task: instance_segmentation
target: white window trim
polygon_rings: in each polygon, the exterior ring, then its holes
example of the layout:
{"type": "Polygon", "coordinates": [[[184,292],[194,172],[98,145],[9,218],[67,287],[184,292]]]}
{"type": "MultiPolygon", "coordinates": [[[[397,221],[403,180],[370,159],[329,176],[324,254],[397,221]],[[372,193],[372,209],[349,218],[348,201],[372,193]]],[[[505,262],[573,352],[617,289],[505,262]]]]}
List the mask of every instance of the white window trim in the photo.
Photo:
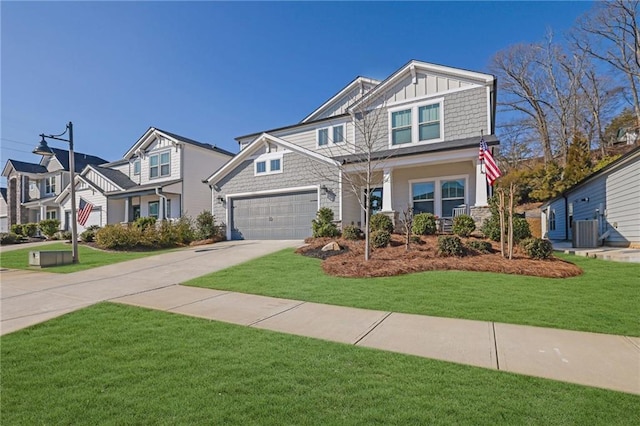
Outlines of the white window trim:
{"type": "Polygon", "coordinates": [[[132,162],[133,175],[136,176],[142,175],[141,174],[141,160],[138,158],[132,162]],[[138,168],[139,168],[138,172],[136,172],[136,163],[138,164],[138,168]]]}
{"type": "Polygon", "coordinates": [[[316,148],[319,149],[325,148],[336,145],[341,145],[345,143],[346,133],[346,123],[342,123],[335,125],[322,127],[316,129],[316,148]],[[340,142],[334,142],[333,133],[334,135],[334,128],[338,127],[343,127],[343,132],[342,130],[343,140],[340,142]],[[319,137],[320,131],[327,129],[327,144],[323,145],[320,145],[319,137]]]}
{"type": "Polygon", "coordinates": [[[440,142],[444,141],[444,97],[432,99],[410,105],[406,105],[388,108],[388,145],[390,149],[408,146],[422,145],[440,142]],[[424,141],[419,141],[419,116],[418,112],[420,107],[431,105],[434,105],[439,104],[439,113],[440,137],[436,139],[431,139],[424,141]],[[409,109],[411,112],[411,138],[412,142],[403,144],[394,145],[392,138],[392,114],[395,112],[404,111],[409,109]]]}
{"type": "Polygon", "coordinates": [[[258,156],[254,159],[254,176],[261,176],[277,174],[283,173],[284,165],[283,156],[284,158],[284,152],[275,152],[273,153],[268,153],[262,154],[258,156]],[[271,160],[275,159],[280,160],[280,170],[271,170],[271,160]],[[257,164],[260,162],[265,162],[265,172],[257,172],[257,164]]]}
{"type": "Polygon", "coordinates": [[[171,149],[165,150],[154,153],[148,156],[149,166],[149,180],[156,179],[167,177],[171,175],[171,149]],[[163,163],[161,161],[161,156],[166,153],[169,155],[169,160],[168,164],[169,168],[169,173],[165,175],[162,174],[162,167],[163,163]],[[158,166],[151,166],[151,158],[155,156],[159,157],[158,158],[158,166]],[[151,176],[151,171],[153,167],[158,167],[158,175],[154,177],[151,176]]]}
{"type": "Polygon", "coordinates": [[[44,179],[44,194],[47,195],[54,195],[56,192],[56,185],[57,181],[56,176],[49,176],[44,179]],[[49,186],[49,190],[47,190],[47,186],[49,186]],[[49,185],[46,184],[49,183],[49,185]]]}
{"type": "Polygon", "coordinates": [[[47,210],[45,214],[46,219],[57,219],[57,210],[47,210]]]}
{"type": "Polygon", "coordinates": [[[469,174],[464,175],[443,176],[415,179],[408,180],[409,188],[409,204],[413,207],[413,183],[434,182],[435,187],[434,190],[434,214],[439,217],[442,217],[442,193],[441,182],[443,181],[464,179],[465,183],[465,191],[463,204],[469,205],[469,174]]]}

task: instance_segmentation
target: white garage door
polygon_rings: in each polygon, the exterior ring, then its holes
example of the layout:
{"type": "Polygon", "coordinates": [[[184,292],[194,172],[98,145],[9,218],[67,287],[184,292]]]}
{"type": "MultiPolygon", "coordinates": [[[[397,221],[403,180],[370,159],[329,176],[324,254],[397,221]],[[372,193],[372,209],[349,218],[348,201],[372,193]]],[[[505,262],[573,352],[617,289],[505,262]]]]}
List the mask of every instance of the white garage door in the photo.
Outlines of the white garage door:
{"type": "Polygon", "coordinates": [[[312,235],[311,221],[315,218],[318,208],[318,200],[317,191],[306,191],[297,193],[278,194],[246,198],[235,198],[231,200],[231,215],[232,239],[303,239],[312,235]]]}

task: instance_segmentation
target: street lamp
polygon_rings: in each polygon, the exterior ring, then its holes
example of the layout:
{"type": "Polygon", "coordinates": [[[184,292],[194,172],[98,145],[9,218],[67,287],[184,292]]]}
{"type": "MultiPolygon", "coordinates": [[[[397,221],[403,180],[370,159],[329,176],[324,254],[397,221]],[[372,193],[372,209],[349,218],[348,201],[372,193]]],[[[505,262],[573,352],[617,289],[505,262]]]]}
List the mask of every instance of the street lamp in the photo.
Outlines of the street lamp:
{"type": "Polygon", "coordinates": [[[75,192],[75,159],[73,147],[73,123],[69,121],[64,132],[57,135],[50,135],[40,134],[41,140],[39,145],[33,151],[33,153],[45,156],[52,156],[53,152],[48,146],[45,138],[67,142],[69,145],[69,160],[71,196],[71,214],[72,236],[72,255],[73,263],[78,263],[79,259],[78,252],[77,216],[75,192]],[[68,133],[68,139],[62,138],[62,136],[68,133]]]}

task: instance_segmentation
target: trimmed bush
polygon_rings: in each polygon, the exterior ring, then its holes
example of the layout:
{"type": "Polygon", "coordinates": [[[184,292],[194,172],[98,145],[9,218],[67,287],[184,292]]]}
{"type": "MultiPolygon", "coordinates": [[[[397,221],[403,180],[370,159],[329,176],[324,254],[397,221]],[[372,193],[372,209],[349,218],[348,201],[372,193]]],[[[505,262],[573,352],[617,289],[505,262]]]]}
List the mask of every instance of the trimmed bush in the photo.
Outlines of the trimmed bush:
{"type": "Polygon", "coordinates": [[[196,217],[195,224],[195,238],[200,240],[204,240],[216,237],[220,234],[220,228],[216,225],[214,216],[210,211],[204,210],[196,217]]]}
{"type": "Polygon", "coordinates": [[[481,240],[473,240],[466,242],[465,247],[466,247],[477,252],[487,254],[492,252],[492,246],[490,242],[481,240]]]}
{"type": "Polygon", "coordinates": [[[412,233],[418,235],[431,235],[435,234],[436,230],[436,223],[435,216],[430,213],[420,213],[413,216],[412,233]]]}
{"type": "Polygon", "coordinates": [[[419,235],[411,235],[410,238],[410,242],[412,243],[421,244],[422,242],[422,241],[419,235]]]}
{"type": "Polygon", "coordinates": [[[340,233],[335,223],[333,223],[334,215],[333,210],[324,206],[323,208],[319,209],[317,213],[316,219],[312,220],[313,237],[337,237],[340,233]]]}
{"type": "Polygon", "coordinates": [[[466,238],[476,229],[475,223],[471,216],[462,214],[453,218],[452,232],[456,235],[466,238]]]}
{"type": "Polygon", "coordinates": [[[370,240],[371,244],[374,248],[384,248],[390,243],[391,239],[391,235],[388,231],[384,230],[378,230],[372,232],[370,236],[370,240]]]}
{"type": "Polygon", "coordinates": [[[107,225],[96,232],[95,237],[95,241],[100,248],[114,250],[127,250],[136,247],[142,240],[142,231],[140,227],[136,226],[129,227],[118,224],[114,225],[107,225]]]}
{"type": "Polygon", "coordinates": [[[42,234],[44,234],[47,238],[51,239],[58,231],[60,227],[60,221],[57,219],[46,219],[39,222],[38,226],[42,234]]]}
{"type": "Polygon", "coordinates": [[[192,219],[183,215],[182,217],[175,222],[173,224],[176,230],[177,236],[179,243],[186,245],[190,243],[195,240],[195,232],[192,219]]]}
{"type": "Polygon", "coordinates": [[[152,227],[155,226],[157,219],[154,217],[139,217],[139,218],[135,220],[134,225],[136,227],[140,229],[140,230],[144,230],[148,228],[148,227],[152,227]]]}
{"type": "Polygon", "coordinates": [[[0,233],[0,245],[5,245],[14,244],[19,241],[20,237],[20,236],[12,232],[8,233],[0,233]]]}
{"type": "MultiPolygon", "coordinates": [[[[531,237],[531,233],[529,223],[523,218],[518,216],[514,216],[513,221],[513,231],[514,242],[517,243],[527,238],[531,237]]],[[[481,230],[486,237],[496,241],[500,241],[500,234],[499,217],[496,215],[485,221],[481,230]]]]}
{"type": "Polygon", "coordinates": [[[58,231],[55,236],[58,240],[66,240],[71,241],[72,237],[72,233],[69,231],[58,231]]]}
{"type": "Polygon", "coordinates": [[[529,238],[522,241],[521,246],[529,257],[535,259],[547,259],[551,257],[553,253],[553,248],[552,243],[548,240],[537,238],[529,238]]]}
{"type": "Polygon", "coordinates": [[[347,225],[349,226],[345,226],[342,232],[342,236],[344,239],[351,240],[357,240],[361,239],[362,233],[361,229],[354,225],[347,225]]]}
{"type": "Polygon", "coordinates": [[[11,227],[10,231],[14,234],[20,236],[24,235],[23,232],[23,225],[21,224],[12,224],[11,227]]]}
{"type": "Polygon", "coordinates": [[[27,224],[22,224],[22,235],[28,237],[35,237],[38,230],[38,224],[36,223],[25,223],[27,224]]]}
{"type": "Polygon", "coordinates": [[[441,256],[462,256],[464,253],[464,249],[461,241],[459,237],[452,235],[438,236],[438,254],[441,256]]]}
{"type": "Polygon", "coordinates": [[[370,231],[385,231],[389,233],[393,232],[394,229],[392,221],[387,215],[381,213],[377,213],[370,218],[370,231]]]}

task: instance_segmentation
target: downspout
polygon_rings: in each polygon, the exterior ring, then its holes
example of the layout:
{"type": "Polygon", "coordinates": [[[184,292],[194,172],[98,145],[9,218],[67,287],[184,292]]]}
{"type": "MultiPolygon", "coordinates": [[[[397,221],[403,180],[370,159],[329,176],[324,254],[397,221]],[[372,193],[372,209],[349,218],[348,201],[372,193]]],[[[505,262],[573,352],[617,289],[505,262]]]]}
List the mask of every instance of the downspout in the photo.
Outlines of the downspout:
{"type": "Polygon", "coordinates": [[[159,198],[163,199],[163,203],[161,211],[162,213],[162,219],[166,219],[166,211],[167,201],[167,197],[162,194],[161,188],[157,187],[155,189],[156,196],[157,194],[159,198]]]}

